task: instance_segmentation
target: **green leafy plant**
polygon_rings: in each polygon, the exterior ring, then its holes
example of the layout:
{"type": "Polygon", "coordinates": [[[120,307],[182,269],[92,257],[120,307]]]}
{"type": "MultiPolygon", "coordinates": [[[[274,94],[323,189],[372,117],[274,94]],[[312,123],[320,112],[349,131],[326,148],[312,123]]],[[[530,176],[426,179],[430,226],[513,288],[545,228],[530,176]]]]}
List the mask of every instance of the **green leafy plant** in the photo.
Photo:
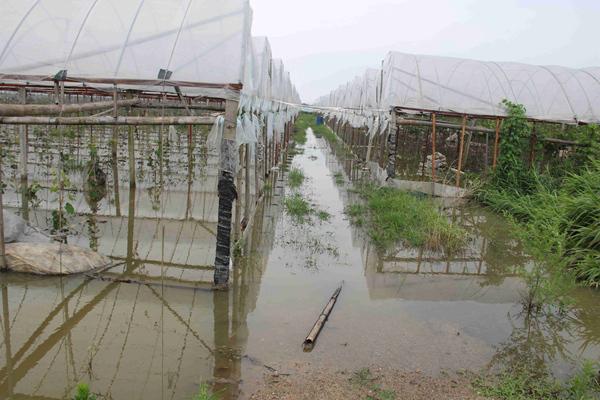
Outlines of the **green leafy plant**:
{"type": "Polygon", "coordinates": [[[73,400],[96,400],[96,396],[90,392],[90,389],[88,385],[84,383],[79,383],[76,389],[76,392],[72,399],[73,400]]]}
{"type": "Polygon", "coordinates": [[[200,385],[200,386],[198,394],[192,399],[195,400],[218,400],[220,399],[218,395],[213,393],[212,392],[206,384],[205,384],[200,385]]]}

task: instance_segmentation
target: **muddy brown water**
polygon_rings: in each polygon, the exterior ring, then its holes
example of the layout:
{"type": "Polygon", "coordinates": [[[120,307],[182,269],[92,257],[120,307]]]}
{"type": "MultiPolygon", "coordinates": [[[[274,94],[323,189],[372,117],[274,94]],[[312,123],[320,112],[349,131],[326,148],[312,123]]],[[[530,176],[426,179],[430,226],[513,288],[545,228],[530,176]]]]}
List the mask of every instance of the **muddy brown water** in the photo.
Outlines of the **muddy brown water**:
{"type": "MultiPolygon", "coordinates": [[[[536,357],[558,376],[567,376],[582,359],[598,359],[600,352],[600,295],[592,290],[577,290],[569,317],[556,322],[550,318],[525,319],[522,314],[521,299],[526,288],[515,274],[516,268],[529,262],[517,241],[510,236],[508,226],[496,216],[472,205],[447,206],[448,215],[469,230],[471,239],[465,251],[451,258],[417,249],[399,248],[383,257],[369,242],[361,228],[352,227],[342,211],[355,200],[348,181],[360,172],[352,161],[338,159],[323,141],[309,132],[308,143],[288,164],[303,169],[307,179],[299,191],[317,209],[332,215],[326,222],[313,216],[308,223],[297,223],[283,211],[283,197],[290,192],[283,178],[277,180],[258,212],[245,245],[245,255],[233,272],[231,291],[213,293],[197,282],[210,282],[214,225],[203,221],[153,218],[124,206],[122,217],[107,215],[97,217],[97,246],[125,263],[107,274],[143,280],[152,285],[97,280],[84,277],[44,278],[2,273],[2,337],[0,341],[0,399],[58,399],[70,397],[78,382],[85,382],[104,399],[191,399],[202,382],[208,384],[225,399],[247,398],[267,375],[292,373],[312,368],[353,371],[373,365],[436,374],[443,371],[480,370],[494,363],[509,362],[516,357],[536,357]],[[312,353],[303,352],[302,341],[336,287],[343,282],[343,291],[312,353]],[[345,184],[336,184],[335,174],[343,174],[345,184]],[[165,243],[160,239],[165,226],[165,243]]],[[[173,194],[163,206],[161,214],[180,212],[173,194]]]]}

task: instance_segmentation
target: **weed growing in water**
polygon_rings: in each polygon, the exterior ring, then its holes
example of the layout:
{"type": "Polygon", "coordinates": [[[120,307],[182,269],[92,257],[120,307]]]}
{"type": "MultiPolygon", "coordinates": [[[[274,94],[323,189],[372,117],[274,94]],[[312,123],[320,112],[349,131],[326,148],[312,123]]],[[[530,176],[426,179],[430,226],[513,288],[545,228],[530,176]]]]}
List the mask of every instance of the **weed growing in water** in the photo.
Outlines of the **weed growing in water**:
{"type": "Polygon", "coordinates": [[[295,193],[292,195],[284,198],[284,207],[287,214],[291,216],[296,223],[302,223],[311,222],[311,216],[315,215],[322,223],[330,220],[331,216],[328,212],[316,209],[311,206],[306,199],[304,199],[301,194],[295,193]]]}
{"type": "MultiPolygon", "coordinates": [[[[582,283],[588,286],[600,287],[600,203],[598,195],[600,191],[600,149],[597,143],[600,136],[600,130],[596,125],[577,129],[577,140],[587,145],[565,160],[566,164],[541,172],[526,167],[523,162],[527,149],[527,138],[531,135],[532,127],[527,121],[524,107],[504,101],[508,117],[503,121],[501,149],[497,169],[476,193],[479,201],[511,219],[519,236],[523,238],[527,252],[532,255],[537,264],[533,278],[533,284],[543,283],[551,288],[553,279],[556,283],[573,280],[565,275],[571,274],[582,283]]],[[[531,281],[530,274],[526,274],[526,280],[531,281]]]]}
{"type": "Polygon", "coordinates": [[[315,117],[313,114],[305,113],[300,113],[297,118],[294,127],[293,139],[296,144],[304,145],[307,142],[306,131],[314,122],[315,117]]]}
{"type": "Polygon", "coordinates": [[[301,223],[305,222],[306,218],[311,214],[313,210],[309,204],[300,194],[297,193],[287,197],[284,200],[284,206],[287,213],[296,221],[301,223]]]}
{"type": "Polygon", "coordinates": [[[303,183],[305,179],[305,178],[304,174],[302,170],[296,168],[292,168],[289,173],[288,176],[288,183],[290,188],[295,189],[299,188],[303,183]]]}
{"type": "Polygon", "coordinates": [[[473,385],[479,394],[501,400],[537,400],[556,399],[571,400],[596,399],[600,398],[600,385],[598,373],[598,365],[591,362],[586,361],[578,373],[570,379],[567,383],[563,384],[553,379],[547,374],[529,369],[515,368],[508,369],[497,376],[489,379],[479,377],[473,381],[473,385]]]}
{"type": "Polygon", "coordinates": [[[414,247],[425,247],[431,250],[444,250],[448,253],[458,252],[465,244],[467,239],[467,234],[465,230],[449,221],[431,200],[418,198],[410,193],[391,188],[377,188],[373,185],[366,184],[359,189],[359,193],[366,201],[366,206],[352,205],[346,209],[346,213],[350,216],[352,221],[358,225],[368,222],[369,233],[375,244],[384,249],[389,247],[400,241],[414,247]]]}
{"type": "Polygon", "coordinates": [[[339,186],[343,185],[345,182],[345,180],[343,174],[340,172],[338,172],[334,174],[335,184],[339,186]]]}
{"type": "Polygon", "coordinates": [[[93,394],[91,394],[90,389],[88,385],[84,383],[80,383],[77,387],[76,392],[72,399],[75,400],[96,400],[96,396],[93,394]]]}
{"type": "Polygon", "coordinates": [[[325,211],[317,211],[317,217],[318,217],[320,221],[327,221],[331,218],[331,214],[325,211]]]}
{"type": "Polygon", "coordinates": [[[192,399],[195,400],[219,400],[219,396],[215,394],[212,393],[212,392],[206,384],[202,384],[199,389],[199,393],[192,399]]]}

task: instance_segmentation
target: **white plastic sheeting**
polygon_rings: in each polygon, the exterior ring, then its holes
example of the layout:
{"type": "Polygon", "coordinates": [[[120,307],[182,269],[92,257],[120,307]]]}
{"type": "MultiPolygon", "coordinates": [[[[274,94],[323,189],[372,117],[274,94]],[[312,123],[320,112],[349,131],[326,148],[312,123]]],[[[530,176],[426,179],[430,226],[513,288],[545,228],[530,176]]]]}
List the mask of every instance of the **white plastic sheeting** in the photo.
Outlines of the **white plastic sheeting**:
{"type": "MultiPolygon", "coordinates": [[[[299,103],[299,97],[281,63],[272,61],[270,47],[266,38],[251,38],[252,11],[247,0],[1,0],[0,5],[0,76],[19,75],[54,77],[60,70],[66,70],[69,77],[87,79],[157,81],[161,69],[173,72],[169,80],[181,82],[228,85],[243,83],[246,96],[270,100],[274,99],[291,103],[299,103]]],[[[204,89],[181,86],[185,94],[231,97],[231,93],[223,89],[204,89]]]]}
{"type": "Polygon", "coordinates": [[[477,115],[504,116],[504,109],[501,104],[504,99],[525,105],[529,117],[541,120],[569,122],[600,123],[600,67],[577,69],[555,66],[539,66],[516,63],[487,62],[457,58],[415,55],[393,52],[386,57],[382,69],[376,72],[370,71],[318,100],[317,105],[336,108],[354,109],[358,115],[364,115],[363,110],[387,110],[391,107],[401,107],[432,111],[445,111],[477,115]]]}
{"type": "Polygon", "coordinates": [[[0,72],[52,76],[64,68],[72,76],[106,78],[156,79],[160,69],[172,70],[174,80],[213,83],[227,83],[242,82],[244,49],[249,39],[251,12],[247,2],[242,0],[199,1],[177,0],[3,0],[0,21],[0,72]]]}

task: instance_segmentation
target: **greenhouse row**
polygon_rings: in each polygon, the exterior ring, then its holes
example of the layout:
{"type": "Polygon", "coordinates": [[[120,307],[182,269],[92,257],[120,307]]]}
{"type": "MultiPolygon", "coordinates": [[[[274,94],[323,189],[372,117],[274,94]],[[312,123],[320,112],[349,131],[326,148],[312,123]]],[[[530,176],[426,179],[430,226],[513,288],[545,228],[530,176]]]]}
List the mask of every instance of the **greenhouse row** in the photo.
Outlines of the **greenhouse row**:
{"type": "MultiPolygon", "coordinates": [[[[529,164],[547,165],[554,162],[560,162],[566,154],[585,144],[563,138],[570,136],[564,133],[573,127],[600,122],[600,67],[577,69],[555,66],[539,66],[508,62],[488,62],[458,58],[418,55],[390,52],[383,61],[381,69],[371,69],[316,101],[316,107],[326,115],[331,126],[351,148],[357,150],[363,161],[379,163],[383,178],[399,175],[409,181],[423,181],[445,184],[425,191],[460,196],[467,194],[464,190],[449,191],[447,185],[464,188],[469,175],[485,173],[496,168],[503,121],[511,104],[524,107],[526,117],[534,126],[533,135],[527,139],[530,143],[529,164]],[[543,142],[544,148],[539,151],[538,144],[543,142]]],[[[414,189],[416,185],[405,183],[405,188],[414,189]]]]}
{"type": "MultiPolygon", "coordinates": [[[[161,220],[171,221],[172,228],[179,231],[171,259],[173,265],[210,266],[216,258],[215,283],[228,281],[231,242],[240,240],[265,189],[273,186],[277,169],[285,155],[300,98],[282,61],[274,58],[267,38],[251,36],[252,12],[248,0],[229,0],[214,2],[144,0],[140,1],[116,1],[8,0],[0,16],[0,64],[0,133],[3,155],[2,173],[8,188],[3,201],[38,229],[51,231],[54,239],[86,246],[115,258],[130,259],[135,251],[130,245],[120,246],[135,231],[116,229],[127,222],[126,215],[146,226],[139,233],[155,231],[147,239],[147,253],[139,261],[158,262],[161,220]],[[100,232],[107,225],[90,224],[89,215],[108,218],[111,235],[100,232]],[[185,222],[198,221],[206,225],[202,236],[189,230],[185,222]],[[187,247],[187,257],[181,257],[180,247],[187,247]]],[[[210,277],[192,280],[212,282],[210,277]]]]}

